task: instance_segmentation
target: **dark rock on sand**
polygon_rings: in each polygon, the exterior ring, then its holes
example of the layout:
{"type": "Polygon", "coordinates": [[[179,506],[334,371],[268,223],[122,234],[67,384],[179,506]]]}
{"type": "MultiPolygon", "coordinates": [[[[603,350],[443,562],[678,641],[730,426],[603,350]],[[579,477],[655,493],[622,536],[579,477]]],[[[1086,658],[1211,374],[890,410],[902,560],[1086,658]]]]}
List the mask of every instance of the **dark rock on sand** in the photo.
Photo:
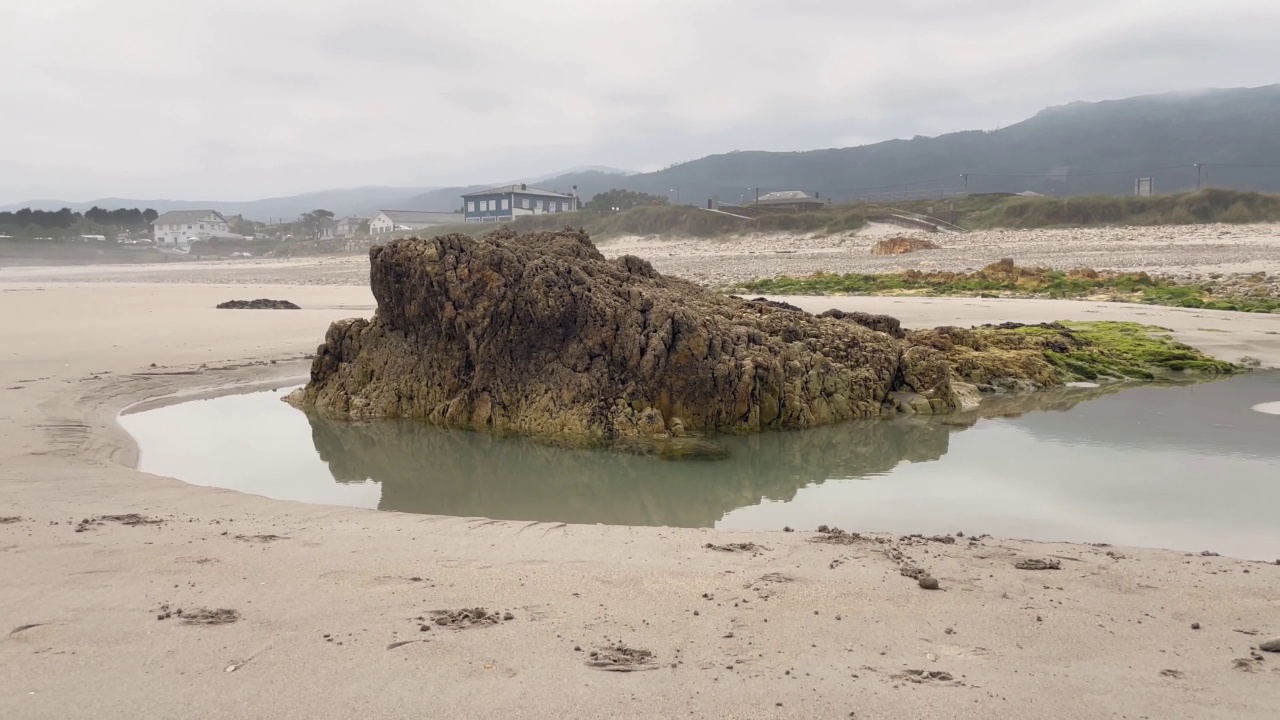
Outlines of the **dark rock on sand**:
{"type": "Polygon", "coordinates": [[[939,589],[939,581],[931,576],[925,575],[918,578],[918,583],[921,588],[928,590],[935,590],[939,589]]]}
{"type": "Polygon", "coordinates": [[[1259,649],[1267,652],[1280,653],[1280,637],[1277,637],[1262,643],[1259,645],[1259,649]]]}
{"type": "Polygon", "coordinates": [[[958,406],[942,356],[927,349],[904,359],[900,341],[857,325],[723,296],[679,279],[662,277],[645,261],[631,256],[606,261],[583,232],[569,231],[518,236],[507,230],[477,239],[462,235],[400,241],[371,249],[371,285],[379,307],[373,320],[344,320],[332,325],[314,363],[302,404],[322,413],[353,417],[415,417],[441,425],[620,444],[630,439],[668,436],[676,419],[686,431],[756,432],[764,429],[809,427],[877,415],[889,391],[901,388],[920,394],[944,412],[958,406]]]}
{"type": "Polygon", "coordinates": [[[301,309],[298,305],[286,300],[258,299],[253,300],[234,300],[221,303],[216,306],[217,309],[287,309],[292,310],[301,309]]]}

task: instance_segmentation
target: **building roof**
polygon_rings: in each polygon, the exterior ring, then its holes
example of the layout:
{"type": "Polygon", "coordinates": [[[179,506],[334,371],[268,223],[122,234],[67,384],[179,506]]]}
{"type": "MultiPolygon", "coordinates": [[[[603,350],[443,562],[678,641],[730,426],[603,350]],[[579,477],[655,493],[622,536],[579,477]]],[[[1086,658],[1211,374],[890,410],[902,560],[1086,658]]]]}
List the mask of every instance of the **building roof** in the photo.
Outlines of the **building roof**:
{"type": "Polygon", "coordinates": [[[760,202],[769,201],[813,201],[820,202],[822,201],[809,195],[802,191],[775,191],[759,197],[760,202]]]}
{"type": "Polygon", "coordinates": [[[160,215],[152,224],[170,224],[203,222],[211,214],[216,216],[218,221],[227,222],[225,218],[218,212],[214,210],[180,210],[166,212],[160,215]]]}
{"type": "Polygon", "coordinates": [[[429,224],[446,224],[463,222],[464,218],[463,214],[438,212],[403,210],[382,210],[378,213],[385,216],[395,224],[412,224],[416,223],[429,224]]]}
{"type": "Polygon", "coordinates": [[[322,227],[336,228],[340,225],[346,224],[351,225],[358,225],[369,220],[366,218],[351,216],[345,216],[340,218],[336,217],[327,220],[322,223],[322,227]]]}
{"type": "Polygon", "coordinates": [[[517,194],[559,198],[566,199],[573,199],[573,196],[532,187],[525,184],[513,184],[493,188],[485,190],[462,195],[463,198],[485,195],[498,194],[509,194],[513,193],[517,194]]]}

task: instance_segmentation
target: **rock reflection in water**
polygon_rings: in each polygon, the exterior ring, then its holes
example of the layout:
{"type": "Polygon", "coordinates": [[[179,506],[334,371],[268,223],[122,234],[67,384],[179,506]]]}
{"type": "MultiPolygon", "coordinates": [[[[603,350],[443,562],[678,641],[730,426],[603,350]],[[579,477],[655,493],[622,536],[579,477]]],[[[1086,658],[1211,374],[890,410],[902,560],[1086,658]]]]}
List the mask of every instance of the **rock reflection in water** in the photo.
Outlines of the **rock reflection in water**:
{"type": "Polygon", "coordinates": [[[791,500],[799,488],[835,478],[858,478],[885,474],[900,463],[937,461],[947,452],[950,433],[968,428],[982,416],[1013,416],[1033,410],[1065,410],[1086,399],[1116,391],[1116,387],[1087,390],[1064,388],[1031,396],[992,399],[977,413],[938,419],[910,418],[856,422],[801,431],[715,438],[728,449],[728,458],[716,461],[669,461],[608,451],[557,448],[521,438],[501,438],[473,432],[445,430],[410,421],[351,422],[309,416],[316,450],[338,483],[374,481],[381,483],[380,510],[514,520],[692,527],[711,527],[728,512],[766,500],[791,500]]]}

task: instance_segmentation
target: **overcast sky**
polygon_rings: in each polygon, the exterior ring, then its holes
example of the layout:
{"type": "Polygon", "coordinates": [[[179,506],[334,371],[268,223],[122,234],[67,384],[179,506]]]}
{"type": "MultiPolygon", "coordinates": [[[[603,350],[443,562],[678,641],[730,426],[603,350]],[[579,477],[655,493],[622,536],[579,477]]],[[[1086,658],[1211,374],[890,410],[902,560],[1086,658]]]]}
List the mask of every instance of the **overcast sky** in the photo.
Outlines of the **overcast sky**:
{"type": "Polygon", "coordinates": [[[791,150],[854,145],[891,138],[1008,125],[1050,105],[1194,88],[1254,86],[1280,82],[1280,1],[1258,0],[629,0],[624,3],[553,0],[2,0],[0,28],[0,204],[41,197],[80,201],[103,197],[239,200],[358,185],[460,185],[539,175],[588,163],[643,170],[733,149],[791,150]]]}

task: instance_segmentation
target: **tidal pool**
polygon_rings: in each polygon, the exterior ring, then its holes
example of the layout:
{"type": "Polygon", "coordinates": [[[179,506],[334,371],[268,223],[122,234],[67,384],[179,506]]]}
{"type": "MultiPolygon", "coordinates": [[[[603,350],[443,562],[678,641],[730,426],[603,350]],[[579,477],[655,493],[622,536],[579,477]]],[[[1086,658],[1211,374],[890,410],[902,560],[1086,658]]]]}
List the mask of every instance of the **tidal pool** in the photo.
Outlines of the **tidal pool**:
{"type": "Polygon", "coordinates": [[[1217,382],[1174,386],[1072,388],[986,404],[983,418],[932,420],[913,418],[853,423],[805,431],[716,438],[730,449],[727,460],[671,461],[599,450],[564,449],[524,440],[441,429],[410,421],[344,422],[312,417],[280,401],[289,388],[177,404],[120,416],[120,422],[140,445],[140,471],[276,498],[407,512],[514,520],[766,530],[814,528],[821,523],[859,531],[991,534],[1002,537],[1154,546],[1271,560],[1280,556],[1280,416],[1254,411],[1260,405],[1280,402],[1280,372],[1257,372],[1217,382]]]}

